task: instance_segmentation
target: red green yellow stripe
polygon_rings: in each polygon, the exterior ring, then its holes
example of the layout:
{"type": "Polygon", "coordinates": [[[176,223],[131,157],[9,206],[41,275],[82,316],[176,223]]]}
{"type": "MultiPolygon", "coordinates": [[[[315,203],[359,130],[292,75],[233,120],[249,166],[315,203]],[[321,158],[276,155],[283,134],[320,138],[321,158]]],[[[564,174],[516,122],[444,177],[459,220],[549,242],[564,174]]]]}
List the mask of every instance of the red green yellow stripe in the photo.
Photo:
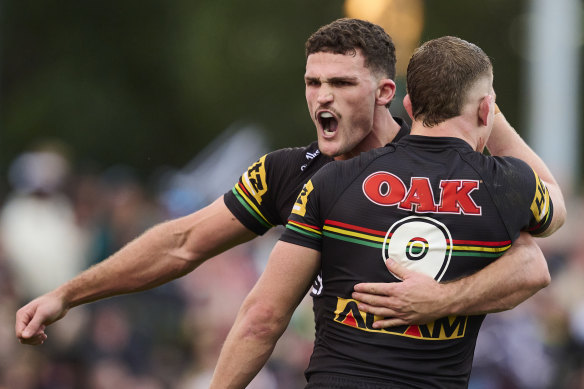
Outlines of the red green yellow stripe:
{"type": "Polygon", "coordinates": [[[233,187],[232,191],[238,200],[248,211],[253,217],[257,219],[260,223],[266,227],[270,228],[274,227],[263,215],[253,202],[249,198],[245,189],[239,182],[233,187]]]}
{"type": "MultiPolygon", "coordinates": [[[[376,248],[382,248],[385,240],[387,232],[349,224],[333,220],[325,220],[325,224],[323,227],[323,235],[327,237],[376,248]]],[[[465,240],[453,240],[447,242],[452,251],[452,255],[463,256],[498,257],[511,247],[511,241],[487,241],[465,240]]],[[[392,238],[390,233],[388,237],[388,241],[392,238]]]]}
{"type": "Polygon", "coordinates": [[[292,220],[288,220],[286,227],[287,228],[306,236],[308,236],[317,239],[322,239],[322,233],[318,227],[303,223],[292,220]]]}

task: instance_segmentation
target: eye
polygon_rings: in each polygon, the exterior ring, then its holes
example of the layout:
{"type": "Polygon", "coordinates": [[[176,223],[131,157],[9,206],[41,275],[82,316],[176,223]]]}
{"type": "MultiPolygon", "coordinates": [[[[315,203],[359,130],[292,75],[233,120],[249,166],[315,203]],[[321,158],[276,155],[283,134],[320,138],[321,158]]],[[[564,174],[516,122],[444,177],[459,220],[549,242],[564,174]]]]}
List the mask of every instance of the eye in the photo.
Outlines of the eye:
{"type": "Polygon", "coordinates": [[[306,79],[305,82],[306,86],[319,86],[320,84],[321,83],[317,80],[313,79],[306,79]]]}
{"type": "Polygon", "coordinates": [[[353,85],[353,83],[349,81],[345,80],[336,80],[331,82],[332,85],[338,87],[342,87],[349,86],[353,85]]]}

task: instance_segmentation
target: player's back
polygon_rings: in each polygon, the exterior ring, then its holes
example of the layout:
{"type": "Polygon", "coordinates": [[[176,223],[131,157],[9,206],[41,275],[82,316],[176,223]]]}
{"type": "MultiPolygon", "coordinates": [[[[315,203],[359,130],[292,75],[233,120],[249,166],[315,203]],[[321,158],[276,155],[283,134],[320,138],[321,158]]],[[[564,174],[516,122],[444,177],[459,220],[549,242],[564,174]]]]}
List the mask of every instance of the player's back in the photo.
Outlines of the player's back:
{"type": "Polygon", "coordinates": [[[378,318],[360,311],[351,296],[355,284],[361,282],[395,282],[400,281],[388,272],[383,261],[389,257],[410,268],[427,274],[440,281],[452,280],[477,271],[502,255],[521,230],[533,224],[530,206],[534,200],[536,178],[528,166],[519,161],[487,157],[473,151],[466,142],[455,138],[435,138],[408,136],[395,145],[367,153],[353,160],[329,165],[311,181],[318,196],[306,202],[306,214],[302,219],[292,214],[290,223],[297,222],[320,227],[322,235],[322,288],[313,292],[317,324],[317,339],[308,374],[330,372],[382,379],[389,377],[396,383],[410,386],[465,387],[468,382],[476,338],[483,316],[443,318],[427,325],[398,327],[382,330],[374,329],[371,324],[378,318]]]}

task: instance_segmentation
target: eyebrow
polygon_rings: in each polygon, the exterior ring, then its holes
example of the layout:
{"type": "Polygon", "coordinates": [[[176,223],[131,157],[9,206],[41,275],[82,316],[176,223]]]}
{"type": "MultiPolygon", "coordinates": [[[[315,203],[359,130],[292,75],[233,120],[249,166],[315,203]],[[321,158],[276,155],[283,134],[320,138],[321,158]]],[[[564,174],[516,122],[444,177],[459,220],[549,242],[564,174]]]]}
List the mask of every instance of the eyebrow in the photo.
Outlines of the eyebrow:
{"type": "Polygon", "coordinates": [[[313,77],[307,76],[306,75],[305,80],[312,81],[318,81],[326,83],[347,82],[356,82],[358,79],[358,77],[351,76],[339,77],[333,77],[323,80],[317,77],[313,77]]]}

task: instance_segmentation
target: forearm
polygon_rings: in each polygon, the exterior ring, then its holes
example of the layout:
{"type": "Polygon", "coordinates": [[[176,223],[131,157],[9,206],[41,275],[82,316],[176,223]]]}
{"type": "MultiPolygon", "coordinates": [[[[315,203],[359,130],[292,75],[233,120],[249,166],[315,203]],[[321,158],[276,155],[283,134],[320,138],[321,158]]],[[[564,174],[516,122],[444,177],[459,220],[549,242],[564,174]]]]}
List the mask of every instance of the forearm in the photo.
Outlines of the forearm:
{"type": "Polygon", "coordinates": [[[118,251],[110,257],[82,273],[53,292],[62,298],[68,308],[112,296],[140,291],[152,288],[175,279],[193,270],[207,259],[225,250],[256,236],[238,222],[220,200],[197,212],[187,216],[156,225],[118,251]]]}
{"type": "Polygon", "coordinates": [[[268,313],[258,308],[244,304],[223,346],[210,387],[212,389],[228,389],[245,388],[259,372],[268,360],[279,338],[285,329],[289,319],[276,320],[268,313]]]}
{"type": "Polygon", "coordinates": [[[242,305],[236,321],[229,334],[221,352],[211,385],[212,389],[235,388],[245,388],[269,358],[278,339],[286,328],[295,309],[305,295],[320,267],[320,252],[280,241],[276,245],[260,278],[242,305]]]}
{"type": "Polygon", "coordinates": [[[108,258],[91,267],[66,283],[57,288],[54,293],[61,296],[69,308],[104,298],[112,296],[145,290],[159,285],[183,275],[193,267],[194,263],[172,254],[171,247],[178,244],[168,234],[166,225],[158,225],[147,231],[139,237],[108,258]]]}
{"type": "Polygon", "coordinates": [[[554,212],[552,222],[543,236],[551,235],[555,231],[562,226],[565,221],[566,215],[566,211],[564,199],[560,188],[553,175],[545,163],[525,142],[508,122],[502,113],[495,114],[493,130],[487,142],[487,148],[492,155],[501,156],[511,156],[525,161],[537,174],[547,187],[554,207],[554,212]]]}
{"type": "Polygon", "coordinates": [[[445,295],[449,302],[446,306],[446,315],[462,315],[483,314],[508,310],[513,308],[550,283],[550,276],[544,256],[532,237],[523,232],[522,235],[505,255],[475,274],[451,283],[443,284],[445,295]]]}

